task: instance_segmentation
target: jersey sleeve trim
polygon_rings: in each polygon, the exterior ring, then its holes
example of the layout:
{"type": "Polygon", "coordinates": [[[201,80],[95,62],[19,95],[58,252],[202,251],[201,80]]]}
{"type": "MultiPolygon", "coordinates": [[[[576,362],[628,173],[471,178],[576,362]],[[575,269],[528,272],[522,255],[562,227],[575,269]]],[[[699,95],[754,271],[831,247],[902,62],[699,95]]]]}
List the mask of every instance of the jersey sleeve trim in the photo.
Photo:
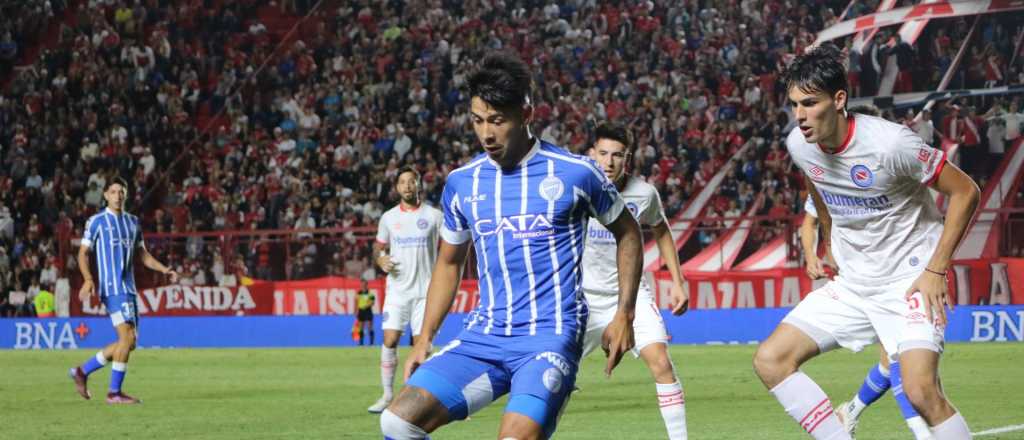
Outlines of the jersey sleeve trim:
{"type": "Polygon", "coordinates": [[[441,229],[441,237],[446,242],[453,245],[460,245],[467,242],[471,238],[471,234],[469,230],[454,231],[450,229],[445,225],[441,229]]]}
{"type": "Polygon", "coordinates": [[[942,156],[940,161],[936,168],[935,172],[929,177],[925,183],[927,186],[931,186],[932,184],[936,182],[939,176],[943,170],[947,161],[947,152],[940,150],[938,150],[942,156]]]}
{"type": "Polygon", "coordinates": [[[617,197],[611,206],[602,214],[593,216],[602,224],[606,226],[614,222],[619,216],[625,208],[625,204],[623,202],[621,197],[617,197]]]}

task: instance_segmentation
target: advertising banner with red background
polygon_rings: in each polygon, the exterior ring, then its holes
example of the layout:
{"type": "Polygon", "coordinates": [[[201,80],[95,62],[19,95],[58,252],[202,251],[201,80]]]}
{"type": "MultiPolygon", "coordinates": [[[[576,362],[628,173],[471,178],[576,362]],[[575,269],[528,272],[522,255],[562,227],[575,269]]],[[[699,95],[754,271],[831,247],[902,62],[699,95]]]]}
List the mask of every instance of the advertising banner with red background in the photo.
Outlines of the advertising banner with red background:
{"type": "MultiPolygon", "coordinates": [[[[356,314],[356,295],[362,284],[357,278],[327,277],[300,281],[257,281],[246,286],[230,287],[169,285],[140,290],[138,297],[138,307],[141,314],[153,316],[183,316],[306,315],[356,314]]],[[[718,309],[791,307],[826,280],[811,281],[802,269],[789,268],[760,271],[686,272],[684,289],[690,293],[690,309],[718,309]]],[[[1024,304],[1024,259],[1018,258],[955,261],[949,273],[950,296],[960,305],[997,304],[1024,304]]],[[[453,302],[452,313],[465,313],[473,310],[479,300],[476,280],[463,280],[453,302]]],[[[667,308],[670,303],[671,279],[667,271],[647,274],[659,307],[667,308]]],[[[71,311],[74,316],[106,314],[103,308],[91,302],[81,304],[76,297],[71,311]]],[[[384,300],[384,279],[368,281],[368,289],[376,295],[375,313],[379,313],[384,300]]]]}

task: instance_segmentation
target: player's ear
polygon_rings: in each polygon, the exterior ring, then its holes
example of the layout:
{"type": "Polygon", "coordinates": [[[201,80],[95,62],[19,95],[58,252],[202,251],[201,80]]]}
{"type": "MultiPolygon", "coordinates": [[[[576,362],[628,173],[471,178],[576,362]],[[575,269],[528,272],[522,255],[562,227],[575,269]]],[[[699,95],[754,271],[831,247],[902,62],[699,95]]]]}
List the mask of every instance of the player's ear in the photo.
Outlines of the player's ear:
{"type": "Polygon", "coordinates": [[[534,112],[534,108],[531,103],[527,103],[522,106],[521,110],[522,120],[524,125],[528,125],[533,122],[534,112]]]}
{"type": "Polygon", "coordinates": [[[846,90],[838,90],[833,97],[834,104],[837,112],[844,113],[846,109],[848,96],[846,90]]]}

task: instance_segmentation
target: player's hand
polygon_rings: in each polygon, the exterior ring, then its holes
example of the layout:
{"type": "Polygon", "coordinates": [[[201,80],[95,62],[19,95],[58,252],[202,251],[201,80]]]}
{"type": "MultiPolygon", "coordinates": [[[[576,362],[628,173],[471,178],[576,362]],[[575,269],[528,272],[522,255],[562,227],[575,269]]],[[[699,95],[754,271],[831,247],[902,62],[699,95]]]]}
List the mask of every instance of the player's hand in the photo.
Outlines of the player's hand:
{"type": "Polygon", "coordinates": [[[377,264],[385,273],[390,274],[397,274],[398,270],[397,269],[398,264],[392,260],[389,255],[382,255],[377,258],[377,264]]]}
{"type": "Polygon", "coordinates": [[[922,304],[917,306],[923,307],[928,321],[944,327],[947,323],[946,306],[951,312],[954,306],[949,300],[947,289],[948,288],[945,276],[931,272],[925,271],[917,278],[905,294],[905,298],[910,304],[911,309],[915,308],[916,298],[911,298],[919,291],[922,304]]]}
{"type": "Polygon", "coordinates": [[[608,359],[606,365],[605,372],[607,377],[610,377],[612,371],[619,363],[624,354],[633,348],[635,345],[632,317],[628,317],[623,313],[617,312],[602,335],[602,347],[605,352],[608,359]]]}
{"type": "Polygon", "coordinates": [[[681,283],[673,283],[670,290],[670,294],[671,300],[670,307],[672,314],[678,316],[683,314],[688,310],[689,300],[689,294],[686,292],[681,283]]]}
{"type": "Polygon", "coordinates": [[[825,272],[823,262],[817,256],[813,256],[808,253],[807,258],[806,273],[811,280],[816,280],[822,278],[827,277],[827,273],[825,272]]]}
{"type": "Polygon", "coordinates": [[[89,280],[85,280],[82,285],[79,292],[79,298],[84,304],[94,293],[95,287],[93,281],[89,280]]]}
{"type": "MultiPolygon", "coordinates": [[[[838,276],[839,270],[839,266],[838,266],[834,257],[830,245],[826,249],[825,260],[822,265],[827,265],[833,269],[833,274],[838,276]]],[[[827,276],[827,274],[824,275],[827,276]]]]}
{"type": "Polygon", "coordinates": [[[174,270],[168,270],[168,271],[164,273],[164,274],[169,276],[170,278],[171,283],[173,284],[177,283],[179,278],[179,274],[174,270]]]}
{"type": "Polygon", "coordinates": [[[412,351],[408,356],[405,363],[403,381],[407,382],[415,370],[426,361],[430,354],[431,343],[427,342],[428,343],[418,343],[413,347],[412,351]]]}

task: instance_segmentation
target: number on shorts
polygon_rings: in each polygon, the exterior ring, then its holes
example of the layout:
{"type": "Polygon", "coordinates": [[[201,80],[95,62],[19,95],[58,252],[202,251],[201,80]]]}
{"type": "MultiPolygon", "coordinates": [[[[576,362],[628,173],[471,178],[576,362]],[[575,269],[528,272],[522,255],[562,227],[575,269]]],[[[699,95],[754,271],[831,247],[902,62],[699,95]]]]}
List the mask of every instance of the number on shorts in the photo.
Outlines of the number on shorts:
{"type": "Polygon", "coordinates": [[[913,296],[908,300],[911,309],[916,309],[920,307],[920,305],[918,297],[914,296],[913,296]]]}

